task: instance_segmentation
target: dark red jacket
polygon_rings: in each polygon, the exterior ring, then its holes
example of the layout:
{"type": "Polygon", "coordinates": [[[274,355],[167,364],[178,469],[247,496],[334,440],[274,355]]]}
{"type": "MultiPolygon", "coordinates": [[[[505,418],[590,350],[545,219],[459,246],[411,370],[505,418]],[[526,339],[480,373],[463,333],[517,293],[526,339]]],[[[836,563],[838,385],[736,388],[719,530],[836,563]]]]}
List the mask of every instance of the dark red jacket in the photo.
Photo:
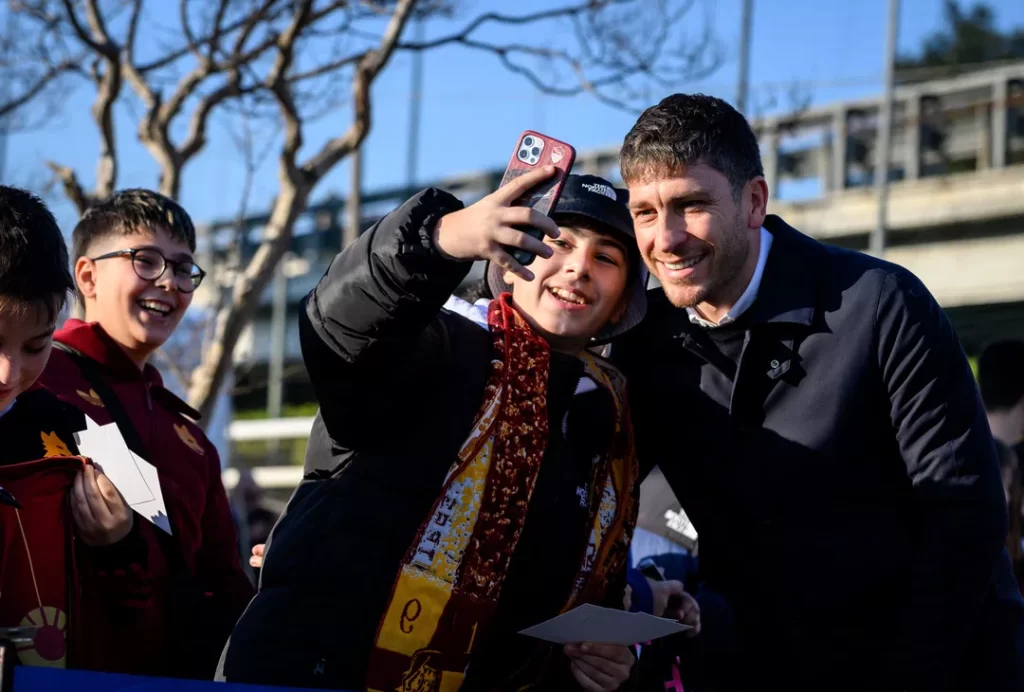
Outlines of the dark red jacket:
{"type": "MultiPolygon", "coordinates": [[[[139,662],[136,673],[152,675],[178,675],[210,679],[230,630],[255,592],[241,565],[235,527],[221,478],[221,468],[218,453],[195,421],[200,415],[166,388],[157,369],[149,364],[141,372],[122,350],[98,325],[69,320],[54,339],[95,362],[131,420],[145,449],[133,449],[158,469],[162,493],[173,532],[173,540],[143,518],[138,518],[148,545],[148,574],[153,586],[154,607],[144,634],[133,643],[139,662]]],[[[101,425],[112,422],[112,416],[71,355],[55,348],[40,382],[62,400],[77,407],[101,425]]]]}
{"type": "Polygon", "coordinates": [[[82,413],[38,387],[20,395],[14,407],[0,418],[0,484],[20,502],[21,510],[5,505],[0,508],[0,627],[24,625],[40,627],[34,644],[17,646],[19,658],[23,664],[54,666],[116,672],[132,667],[120,642],[132,642],[147,619],[146,610],[153,607],[152,592],[146,573],[147,546],[137,521],[128,536],[112,546],[92,547],[77,539],[67,497],[75,477],[86,462],[78,454],[73,433],[86,427],[82,413]]]}

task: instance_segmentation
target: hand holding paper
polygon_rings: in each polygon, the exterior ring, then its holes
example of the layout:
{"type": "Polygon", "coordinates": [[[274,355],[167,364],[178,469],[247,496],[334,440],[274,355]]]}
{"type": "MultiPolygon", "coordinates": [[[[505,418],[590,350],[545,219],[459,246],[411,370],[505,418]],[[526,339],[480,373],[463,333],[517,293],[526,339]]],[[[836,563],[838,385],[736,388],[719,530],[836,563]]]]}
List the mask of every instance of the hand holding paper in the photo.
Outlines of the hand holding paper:
{"type": "Polygon", "coordinates": [[[94,465],[86,465],[76,476],[72,489],[71,512],[81,538],[87,544],[93,546],[107,546],[118,542],[129,534],[133,525],[134,514],[110,480],[94,465]]]}
{"type": "Polygon", "coordinates": [[[636,660],[633,654],[627,646],[610,644],[568,644],[563,648],[570,661],[570,668],[574,677],[583,689],[589,692],[615,692],[628,680],[636,660]]]}

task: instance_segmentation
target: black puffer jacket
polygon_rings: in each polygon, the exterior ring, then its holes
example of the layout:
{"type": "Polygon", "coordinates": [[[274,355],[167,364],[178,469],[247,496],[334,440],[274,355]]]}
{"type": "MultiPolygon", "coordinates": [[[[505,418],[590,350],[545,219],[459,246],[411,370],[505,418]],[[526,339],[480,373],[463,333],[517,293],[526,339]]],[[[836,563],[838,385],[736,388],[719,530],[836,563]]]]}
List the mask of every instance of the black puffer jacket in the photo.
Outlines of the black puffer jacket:
{"type": "MultiPolygon", "coordinates": [[[[337,257],[308,300],[300,321],[303,356],[321,404],[307,449],[306,475],[268,542],[259,593],[240,620],[222,659],[222,677],[230,681],[362,690],[370,651],[404,554],[433,503],[480,406],[492,356],[491,336],[476,323],[440,309],[468,272],[471,263],[443,259],[432,246],[430,232],[439,217],[462,206],[446,192],[426,190],[392,213],[337,257]]],[[[511,563],[490,633],[478,648],[462,691],[505,689],[513,673],[540,644],[515,632],[554,616],[567,599],[587,531],[587,510],[577,501],[576,488],[589,482],[592,441],[611,424],[612,402],[603,390],[573,397],[583,368],[579,359],[553,354],[548,396],[552,431],[523,533],[511,563]]],[[[545,689],[577,690],[561,652],[562,663],[556,680],[546,681],[545,689]]],[[[622,603],[624,576],[609,592],[609,603],[622,603]]]]}

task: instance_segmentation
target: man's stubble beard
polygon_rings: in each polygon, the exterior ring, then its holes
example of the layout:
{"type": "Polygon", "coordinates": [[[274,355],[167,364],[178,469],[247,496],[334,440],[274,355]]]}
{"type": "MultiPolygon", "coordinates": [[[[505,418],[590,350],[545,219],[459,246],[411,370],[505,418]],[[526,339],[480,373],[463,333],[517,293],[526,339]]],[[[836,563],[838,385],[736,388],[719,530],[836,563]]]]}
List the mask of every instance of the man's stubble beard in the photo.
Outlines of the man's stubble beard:
{"type": "MultiPolygon", "coordinates": [[[[700,304],[715,300],[717,294],[734,279],[744,266],[749,256],[750,248],[750,240],[741,221],[741,216],[738,212],[734,219],[732,232],[727,235],[720,246],[714,249],[708,260],[715,264],[711,269],[708,281],[703,284],[695,285],[685,280],[663,283],[662,287],[670,301],[676,308],[694,308],[700,304]]],[[[651,273],[657,275],[653,268],[649,267],[651,273]]]]}

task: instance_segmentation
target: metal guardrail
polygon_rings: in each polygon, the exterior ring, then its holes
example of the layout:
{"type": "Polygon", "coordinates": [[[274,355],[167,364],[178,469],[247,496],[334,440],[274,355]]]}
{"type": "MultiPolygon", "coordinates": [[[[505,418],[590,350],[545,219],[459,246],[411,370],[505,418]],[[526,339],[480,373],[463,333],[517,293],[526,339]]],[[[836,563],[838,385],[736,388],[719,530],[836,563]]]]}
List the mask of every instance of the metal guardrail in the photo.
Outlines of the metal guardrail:
{"type": "MultiPolygon", "coordinates": [[[[303,466],[257,466],[250,469],[253,480],[260,488],[267,489],[295,488],[303,478],[303,466]]],[[[229,467],[222,472],[222,479],[226,490],[231,491],[236,487],[241,474],[237,468],[229,467]]]]}
{"type": "MultiPolygon", "coordinates": [[[[291,417],[272,419],[240,420],[233,421],[228,427],[228,436],[231,442],[243,442],[306,439],[310,434],[314,417],[291,417]]],[[[253,479],[260,487],[269,489],[294,488],[302,480],[303,467],[292,465],[290,466],[256,466],[251,468],[253,479]]],[[[224,470],[222,476],[225,487],[229,491],[235,487],[240,475],[238,468],[229,467],[224,470]]]]}
{"type": "Polygon", "coordinates": [[[291,417],[287,418],[244,420],[235,420],[230,423],[228,429],[228,437],[232,442],[243,441],[300,439],[308,438],[314,421],[314,417],[291,417]]]}

